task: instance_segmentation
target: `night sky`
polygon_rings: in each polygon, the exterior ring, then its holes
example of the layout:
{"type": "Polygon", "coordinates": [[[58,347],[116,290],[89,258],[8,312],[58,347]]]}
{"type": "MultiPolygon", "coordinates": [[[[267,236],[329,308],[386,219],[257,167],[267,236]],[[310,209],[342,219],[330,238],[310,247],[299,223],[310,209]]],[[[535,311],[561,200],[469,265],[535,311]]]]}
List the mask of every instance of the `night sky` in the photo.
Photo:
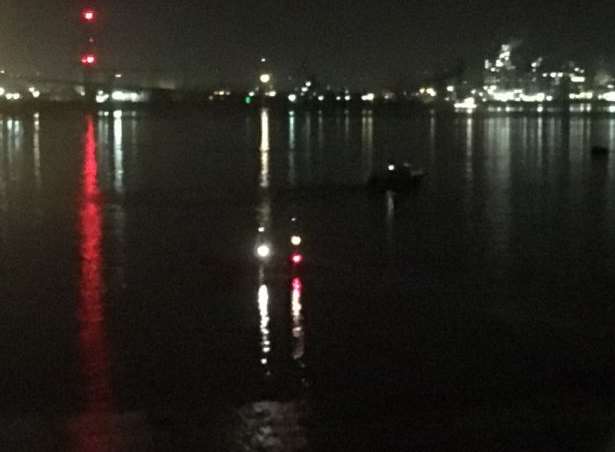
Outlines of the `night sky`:
{"type": "MultiPolygon", "coordinates": [[[[610,67],[615,66],[615,6],[608,0],[575,1],[569,0],[439,0],[435,1],[381,0],[97,0],[101,14],[101,65],[111,70],[157,72],[182,76],[189,83],[216,84],[224,80],[230,86],[249,83],[254,77],[260,56],[268,56],[278,81],[308,73],[318,74],[323,81],[353,87],[397,86],[419,80],[428,72],[438,72],[455,65],[461,57],[473,71],[480,70],[484,57],[493,53],[501,42],[517,39],[522,43],[517,54],[521,60],[544,53],[558,64],[566,59],[574,59],[593,68],[602,60],[610,67]]],[[[0,0],[0,67],[27,73],[38,71],[50,76],[74,76],[80,37],[78,14],[84,4],[74,0],[0,0]]]]}

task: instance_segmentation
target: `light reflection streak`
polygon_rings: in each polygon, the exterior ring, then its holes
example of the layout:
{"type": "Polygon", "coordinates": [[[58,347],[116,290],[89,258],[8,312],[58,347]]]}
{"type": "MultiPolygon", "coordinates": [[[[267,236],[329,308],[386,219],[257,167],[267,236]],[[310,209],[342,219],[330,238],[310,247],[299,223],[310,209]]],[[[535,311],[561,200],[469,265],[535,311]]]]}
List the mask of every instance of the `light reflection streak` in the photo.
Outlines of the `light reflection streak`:
{"type": "Polygon", "coordinates": [[[105,112],[104,116],[99,114],[97,125],[97,147],[99,159],[98,162],[98,178],[100,185],[106,189],[112,187],[112,181],[113,173],[110,168],[113,162],[109,154],[109,143],[112,138],[110,135],[109,118],[109,112],[105,112]]]}
{"type": "Polygon", "coordinates": [[[390,190],[386,192],[386,233],[387,253],[392,254],[394,247],[394,233],[395,211],[395,193],[390,190]]]}
{"type": "Polygon", "coordinates": [[[20,169],[23,168],[23,131],[22,120],[16,119],[9,119],[7,122],[7,138],[8,176],[10,184],[18,183],[21,179],[20,169]]]}
{"type": "Polygon", "coordinates": [[[305,146],[306,154],[305,152],[306,168],[306,174],[307,178],[311,183],[312,169],[312,149],[311,145],[312,125],[312,120],[311,115],[308,111],[305,115],[305,146]]]}
{"type": "Polygon", "coordinates": [[[289,112],[289,145],[288,162],[289,170],[288,181],[290,186],[296,186],[296,149],[295,151],[296,143],[296,123],[295,116],[294,112],[289,112]]]}
{"type": "Polygon", "coordinates": [[[98,176],[98,167],[94,126],[92,116],[86,115],[86,132],[84,138],[84,154],[82,170],[82,189],[79,219],[81,268],[80,269],[80,293],[78,309],[79,335],[79,346],[81,370],[84,383],[84,410],[75,427],[76,450],[85,451],[113,451],[110,432],[111,427],[109,417],[114,408],[110,372],[109,358],[105,334],[105,315],[103,303],[104,282],[103,277],[103,255],[102,251],[103,233],[103,223],[98,176]],[[91,433],[93,428],[97,434],[91,433]]]}
{"type": "Polygon", "coordinates": [[[260,162],[261,166],[260,177],[260,187],[264,189],[268,188],[270,184],[269,162],[270,158],[269,152],[270,150],[270,137],[269,114],[267,109],[262,109],[261,114],[261,141],[259,149],[260,153],[260,162]]]}
{"type": "Polygon", "coordinates": [[[269,312],[270,300],[268,286],[264,282],[264,271],[261,266],[258,294],[257,300],[260,322],[261,344],[261,354],[260,363],[266,369],[266,373],[269,374],[269,357],[271,352],[270,323],[270,316],[269,312]]]}
{"type": "MultiPolygon", "coordinates": [[[[269,159],[270,141],[269,143],[270,129],[269,114],[267,109],[261,109],[261,137],[259,149],[260,153],[260,165],[261,163],[259,183],[261,199],[257,211],[257,219],[259,231],[259,235],[256,242],[256,247],[265,243],[270,243],[269,236],[272,219],[271,206],[271,201],[269,193],[270,180],[269,165],[269,159]]],[[[271,351],[271,343],[269,326],[270,322],[269,306],[270,302],[269,289],[265,282],[265,265],[262,261],[259,266],[258,279],[257,306],[260,320],[261,346],[260,363],[265,369],[265,374],[270,375],[269,364],[269,358],[271,351]]]]}
{"type": "Polygon", "coordinates": [[[291,304],[292,326],[293,345],[292,358],[299,363],[302,368],[304,363],[301,361],[305,353],[305,337],[302,298],[303,286],[302,281],[299,277],[295,277],[291,283],[291,304]]]}
{"type": "Polygon", "coordinates": [[[534,145],[535,150],[536,148],[537,156],[537,165],[539,169],[543,169],[544,149],[544,120],[541,114],[537,119],[537,128],[536,139],[534,145]]]}
{"type": "Polygon", "coordinates": [[[487,138],[486,147],[490,153],[488,158],[490,166],[488,170],[490,195],[489,199],[491,218],[493,233],[494,250],[507,251],[509,243],[511,206],[510,201],[511,173],[511,118],[509,116],[500,118],[487,119],[487,138]]]}
{"type": "Polygon", "coordinates": [[[473,166],[474,139],[473,129],[474,123],[473,118],[469,117],[466,120],[465,148],[466,160],[465,172],[468,184],[468,186],[472,184],[474,175],[473,166]]]}
{"type": "MultiPolygon", "coordinates": [[[[615,159],[613,153],[615,153],[615,119],[611,118],[608,121],[608,147],[611,154],[609,161],[608,181],[609,193],[612,193],[613,184],[615,184],[615,159]]],[[[612,217],[615,216],[615,197],[611,196],[608,196],[610,206],[611,206],[610,210],[612,217]]]]}
{"type": "Polygon", "coordinates": [[[114,186],[116,194],[122,194],[124,191],[124,177],[123,158],[124,154],[123,143],[123,117],[120,111],[114,112],[113,135],[113,145],[114,167],[114,186]]]}
{"type": "Polygon", "coordinates": [[[371,112],[365,112],[362,117],[362,157],[361,161],[362,165],[362,173],[363,181],[367,181],[372,174],[373,168],[374,140],[374,130],[373,117],[371,112]]]}
{"type": "Polygon", "coordinates": [[[36,112],[33,116],[33,151],[34,169],[34,173],[36,189],[40,190],[42,185],[41,176],[40,146],[40,114],[36,112]]]}
{"type": "Polygon", "coordinates": [[[318,111],[318,121],[317,125],[318,133],[318,149],[321,153],[322,152],[324,144],[325,137],[324,132],[324,122],[323,118],[322,111],[318,111]]]}
{"type": "Polygon", "coordinates": [[[7,169],[8,163],[6,156],[7,156],[7,151],[6,136],[4,132],[5,126],[6,124],[4,119],[0,115],[0,228],[2,243],[6,243],[8,232],[8,193],[7,195],[8,187],[8,173],[7,169]]]}
{"type": "Polygon", "coordinates": [[[430,172],[435,175],[437,171],[435,164],[435,153],[436,131],[436,117],[432,113],[429,120],[429,158],[430,172]]]}

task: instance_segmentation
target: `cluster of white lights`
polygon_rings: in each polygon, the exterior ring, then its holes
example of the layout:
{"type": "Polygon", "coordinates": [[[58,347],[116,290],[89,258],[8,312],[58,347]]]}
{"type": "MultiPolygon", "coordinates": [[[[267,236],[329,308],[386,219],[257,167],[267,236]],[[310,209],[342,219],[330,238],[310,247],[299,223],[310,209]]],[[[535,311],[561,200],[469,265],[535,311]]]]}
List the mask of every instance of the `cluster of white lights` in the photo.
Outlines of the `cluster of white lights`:
{"type": "Polygon", "coordinates": [[[30,87],[28,91],[29,91],[33,98],[39,98],[41,94],[41,92],[37,89],[34,87],[30,87]]]}
{"type": "Polygon", "coordinates": [[[469,97],[460,102],[455,103],[455,109],[460,110],[465,110],[470,112],[476,109],[477,105],[475,100],[473,97],[469,97]]]}
{"type": "Polygon", "coordinates": [[[437,95],[437,93],[435,89],[431,87],[424,87],[419,89],[419,94],[422,95],[427,95],[431,97],[436,97],[437,95]]]}
{"type": "Polygon", "coordinates": [[[490,99],[495,101],[504,103],[511,102],[540,103],[545,102],[549,102],[553,100],[553,96],[547,94],[542,92],[533,94],[525,94],[523,90],[519,89],[509,90],[496,90],[494,86],[489,86],[487,89],[487,93],[490,99]]]}
{"type": "Polygon", "coordinates": [[[111,92],[111,100],[119,102],[142,102],[146,100],[145,95],[142,93],[127,91],[123,91],[119,90],[111,92]]]}
{"type": "Polygon", "coordinates": [[[376,97],[374,93],[368,93],[366,94],[365,94],[361,97],[362,101],[367,102],[374,102],[375,98],[376,97]]]}
{"type": "Polygon", "coordinates": [[[231,91],[223,90],[219,90],[212,93],[216,96],[220,96],[221,97],[226,96],[230,96],[231,95],[231,91]]]}
{"type": "Polygon", "coordinates": [[[568,97],[572,100],[591,100],[594,98],[594,94],[591,90],[587,92],[575,93],[570,93],[568,97]]]}
{"type": "Polygon", "coordinates": [[[599,95],[599,99],[602,100],[604,100],[608,102],[615,102],[615,91],[609,91],[599,95]]]}
{"type": "Polygon", "coordinates": [[[16,92],[12,93],[8,92],[10,93],[5,93],[4,96],[7,100],[11,101],[15,101],[20,100],[22,96],[21,94],[16,92]]]}
{"type": "Polygon", "coordinates": [[[104,103],[110,100],[117,102],[129,102],[136,103],[143,102],[147,101],[147,96],[145,93],[119,90],[114,91],[110,93],[100,90],[97,91],[95,99],[97,103],[104,103]]]}

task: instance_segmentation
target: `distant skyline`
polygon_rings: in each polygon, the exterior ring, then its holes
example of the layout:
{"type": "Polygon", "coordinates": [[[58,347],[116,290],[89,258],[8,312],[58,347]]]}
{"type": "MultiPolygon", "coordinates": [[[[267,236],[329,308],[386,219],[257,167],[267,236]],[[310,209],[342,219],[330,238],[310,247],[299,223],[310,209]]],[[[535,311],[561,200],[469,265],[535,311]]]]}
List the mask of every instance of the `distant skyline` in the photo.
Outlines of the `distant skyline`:
{"type": "Polygon", "coordinates": [[[312,73],[337,86],[362,87],[388,86],[394,87],[419,81],[430,72],[442,71],[455,65],[459,59],[464,59],[471,74],[479,70],[485,57],[491,57],[501,43],[513,38],[521,40],[520,59],[546,54],[556,61],[571,59],[591,66],[602,60],[615,64],[615,26],[615,7],[606,0],[579,1],[565,0],[526,1],[480,0],[430,2],[406,0],[313,0],[306,2],[275,0],[186,0],[182,1],[140,0],[100,0],[88,3],[74,0],[4,0],[0,17],[0,66],[28,73],[40,71],[49,76],[70,77],[76,73],[80,35],[78,16],[80,9],[87,4],[95,5],[101,12],[101,64],[103,68],[161,73],[182,77],[186,82],[213,86],[222,81],[235,85],[246,85],[253,81],[260,56],[267,56],[277,80],[312,73]]]}

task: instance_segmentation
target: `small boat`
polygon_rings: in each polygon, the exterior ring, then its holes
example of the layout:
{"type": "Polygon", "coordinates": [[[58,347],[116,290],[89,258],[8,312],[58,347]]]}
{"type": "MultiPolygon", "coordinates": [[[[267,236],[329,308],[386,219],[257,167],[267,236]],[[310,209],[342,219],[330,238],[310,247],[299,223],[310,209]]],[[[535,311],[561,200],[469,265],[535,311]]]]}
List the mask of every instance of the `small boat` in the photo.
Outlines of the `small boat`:
{"type": "Polygon", "coordinates": [[[390,191],[399,192],[410,191],[418,187],[427,173],[423,170],[413,169],[409,164],[405,164],[401,167],[391,163],[387,166],[387,170],[384,174],[372,176],[368,182],[369,188],[379,191],[390,191]]]}
{"type": "Polygon", "coordinates": [[[591,154],[596,157],[601,156],[608,156],[609,152],[609,148],[602,146],[593,146],[591,149],[591,154]]]}

